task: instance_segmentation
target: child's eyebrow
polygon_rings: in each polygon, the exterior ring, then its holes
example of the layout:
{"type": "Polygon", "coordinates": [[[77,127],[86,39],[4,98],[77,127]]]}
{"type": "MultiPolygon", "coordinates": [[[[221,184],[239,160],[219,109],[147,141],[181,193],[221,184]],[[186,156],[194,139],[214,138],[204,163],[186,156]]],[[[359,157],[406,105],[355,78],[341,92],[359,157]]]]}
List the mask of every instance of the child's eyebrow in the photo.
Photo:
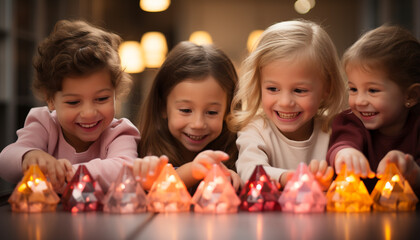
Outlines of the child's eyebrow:
{"type": "MultiPolygon", "coordinates": [[[[193,103],[193,101],[184,99],[182,100],[176,100],[175,103],[193,103]]],[[[211,102],[206,104],[211,105],[216,105],[220,106],[223,104],[219,102],[211,102]]]]}
{"type": "MultiPolygon", "coordinates": [[[[109,92],[107,91],[111,92],[114,90],[110,88],[106,88],[104,89],[99,90],[96,92],[94,93],[97,94],[104,92],[109,92]]],[[[64,97],[71,97],[78,96],[81,94],[73,93],[68,93],[61,95],[64,97]]]]}

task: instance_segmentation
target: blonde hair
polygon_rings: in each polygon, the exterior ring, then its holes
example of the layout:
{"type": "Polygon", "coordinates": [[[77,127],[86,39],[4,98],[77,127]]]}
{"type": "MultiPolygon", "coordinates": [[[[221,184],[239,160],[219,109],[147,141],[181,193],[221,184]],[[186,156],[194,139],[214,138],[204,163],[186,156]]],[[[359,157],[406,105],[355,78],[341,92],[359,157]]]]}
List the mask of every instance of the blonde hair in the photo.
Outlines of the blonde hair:
{"type": "Polygon", "coordinates": [[[261,93],[260,72],[261,68],[274,61],[279,60],[303,60],[320,71],[320,76],[326,81],[326,85],[329,93],[319,107],[317,117],[323,116],[325,119],[322,129],[328,131],[332,118],[337,114],[344,109],[347,97],[346,84],[338,55],[335,47],[329,36],[321,26],[313,22],[305,20],[293,20],[276,23],[265,30],[261,36],[256,47],[244,61],[242,68],[242,74],[239,80],[238,88],[232,102],[232,116],[228,121],[229,126],[233,131],[238,131],[248,124],[255,116],[261,116],[264,114],[261,108],[261,93]]]}

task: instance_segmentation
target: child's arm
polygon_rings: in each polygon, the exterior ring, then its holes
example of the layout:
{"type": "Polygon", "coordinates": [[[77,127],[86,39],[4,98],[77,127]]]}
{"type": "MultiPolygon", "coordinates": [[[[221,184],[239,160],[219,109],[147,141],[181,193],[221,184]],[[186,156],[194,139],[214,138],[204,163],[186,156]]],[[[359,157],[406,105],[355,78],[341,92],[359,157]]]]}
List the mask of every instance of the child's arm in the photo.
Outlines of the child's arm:
{"type": "Polygon", "coordinates": [[[388,152],[380,162],[377,169],[377,175],[380,179],[384,173],[387,163],[395,163],[401,173],[406,179],[414,190],[420,188],[420,168],[418,164],[414,160],[413,156],[409,154],[406,154],[400,151],[396,150],[391,150],[393,151],[388,152]]]}
{"type": "Polygon", "coordinates": [[[23,176],[23,171],[22,164],[24,155],[31,150],[41,150],[47,153],[54,151],[58,141],[58,131],[57,126],[50,114],[47,107],[39,107],[31,109],[25,121],[24,127],[17,131],[17,141],[4,148],[0,154],[0,177],[12,183],[17,183],[23,176]]]}
{"type": "Polygon", "coordinates": [[[134,174],[136,177],[140,182],[144,190],[149,191],[152,186],[155,180],[156,180],[164,166],[168,163],[168,157],[163,155],[159,157],[155,156],[147,156],[143,158],[137,158],[134,162],[133,166],[133,170],[134,174]]]}

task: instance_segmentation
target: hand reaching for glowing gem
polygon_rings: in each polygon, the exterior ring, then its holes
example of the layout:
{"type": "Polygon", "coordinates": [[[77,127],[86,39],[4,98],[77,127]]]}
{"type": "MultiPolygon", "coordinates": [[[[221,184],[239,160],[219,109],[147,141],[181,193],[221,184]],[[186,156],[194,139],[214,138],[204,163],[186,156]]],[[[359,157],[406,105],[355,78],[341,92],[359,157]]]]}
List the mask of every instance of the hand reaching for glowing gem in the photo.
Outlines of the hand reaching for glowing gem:
{"type": "Polygon", "coordinates": [[[144,190],[150,190],[150,189],[155,181],[159,175],[164,166],[168,163],[168,157],[164,155],[163,155],[159,157],[155,156],[147,156],[143,158],[137,158],[134,162],[133,168],[134,176],[135,174],[137,180],[140,180],[140,182],[144,190]]]}
{"type": "Polygon", "coordinates": [[[388,152],[380,162],[377,169],[377,174],[378,178],[382,178],[386,167],[390,163],[395,163],[400,172],[413,188],[417,188],[420,184],[420,167],[415,161],[412,155],[403,153],[403,152],[397,150],[393,150],[388,152]]]}
{"type": "Polygon", "coordinates": [[[60,189],[65,184],[66,180],[70,181],[73,176],[73,169],[71,163],[66,159],[58,159],[58,160],[49,154],[41,150],[32,150],[24,154],[22,164],[22,171],[25,172],[32,164],[38,165],[41,170],[49,179],[53,187],[56,191],[60,189]]]}
{"type": "Polygon", "coordinates": [[[333,168],[329,166],[326,160],[321,160],[321,161],[314,159],[309,163],[309,170],[314,176],[320,185],[323,191],[327,191],[332,181],[334,174],[333,168]]]}
{"type": "Polygon", "coordinates": [[[232,184],[236,191],[241,185],[241,180],[238,174],[231,170],[227,169],[227,167],[223,164],[221,162],[229,159],[229,155],[222,151],[217,151],[207,150],[198,154],[193,161],[191,167],[191,172],[193,177],[198,180],[205,178],[205,177],[214,164],[218,164],[226,176],[230,176],[232,184]]]}
{"type": "Polygon", "coordinates": [[[356,149],[352,148],[343,148],[337,152],[335,159],[335,169],[338,175],[341,171],[344,164],[348,171],[352,172],[357,175],[363,178],[370,177],[368,178],[372,178],[376,175],[370,168],[369,163],[363,153],[356,149]]]}

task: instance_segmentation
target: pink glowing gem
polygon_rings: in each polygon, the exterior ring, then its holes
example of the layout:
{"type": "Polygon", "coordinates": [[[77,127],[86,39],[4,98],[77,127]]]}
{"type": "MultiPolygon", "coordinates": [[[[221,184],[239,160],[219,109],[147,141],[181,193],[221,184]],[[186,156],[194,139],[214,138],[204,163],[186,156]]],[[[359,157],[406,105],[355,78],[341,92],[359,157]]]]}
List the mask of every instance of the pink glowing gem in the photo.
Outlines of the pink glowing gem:
{"type": "Polygon", "coordinates": [[[54,211],[57,205],[60,200],[53,188],[51,184],[46,178],[38,166],[39,165],[31,165],[25,173],[23,178],[17,185],[15,189],[12,194],[8,200],[12,207],[12,211],[17,212],[35,212],[54,211]]]}
{"type": "Polygon", "coordinates": [[[62,197],[63,209],[74,213],[88,211],[97,211],[102,210],[102,206],[103,192],[99,184],[95,181],[94,181],[87,168],[83,165],[79,165],[78,169],[72,179],[67,185],[65,189],[62,197]]]}
{"type": "Polygon", "coordinates": [[[171,164],[167,164],[162,170],[159,176],[152,186],[147,196],[148,202],[148,210],[154,212],[176,212],[189,211],[191,203],[191,197],[187,190],[185,185],[180,178],[171,164]]]}
{"type": "Polygon", "coordinates": [[[245,184],[241,191],[239,197],[241,201],[240,209],[251,212],[262,211],[277,211],[282,210],[278,202],[278,197],[281,195],[277,188],[272,182],[266,173],[262,165],[257,165],[254,170],[249,180],[245,184]]]}
{"type": "Polygon", "coordinates": [[[394,163],[389,163],[386,167],[384,174],[375,186],[373,192],[372,190],[371,196],[374,202],[373,206],[374,210],[383,211],[414,211],[416,208],[416,204],[418,201],[418,199],[411,188],[408,182],[404,178],[394,163]]]}
{"type": "Polygon", "coordinates": [[[107,193],[104,198],[103,202],[104,206],[104,212],[117,213],[132,213],[145,212],[147,208],[147,200],[146,195],[144,191],[139,182],[136,181],[134,176],[132,167],[124,164],[116,180],[111,185],[107,193]]]}
{"type": "Polygon", "coordinates": [[[240,203],[240,200],[236,194],[235,190],[232,185],[229,178],[228,178],[216,163],[209,172],[205,178],[199,185],[191,201],[194,203],[194,211],[204,213],[234,213],[238,211],[238,207],[240,203]]]}
{"type": "Polygon", "coordinates": [[[326,195],[327,199],[327,211],[346,212],[367,212],[371,210],[371,206],[373,202],[363,182],[360,178],[353,173],[346,170],[345,166],[342,171],[332,183],[326,195]]]}
{"type": "Polygon", "coordinates": [[[303,213],[310,212],[324,212],[326,203],[326,198],[318,182],[317,182],[305,163],[300,163],[298,167],[291,180],[288,181],[281,196],[280,195],[279,201],[282,207],[282,211],[287,212],[303,213]]]}

